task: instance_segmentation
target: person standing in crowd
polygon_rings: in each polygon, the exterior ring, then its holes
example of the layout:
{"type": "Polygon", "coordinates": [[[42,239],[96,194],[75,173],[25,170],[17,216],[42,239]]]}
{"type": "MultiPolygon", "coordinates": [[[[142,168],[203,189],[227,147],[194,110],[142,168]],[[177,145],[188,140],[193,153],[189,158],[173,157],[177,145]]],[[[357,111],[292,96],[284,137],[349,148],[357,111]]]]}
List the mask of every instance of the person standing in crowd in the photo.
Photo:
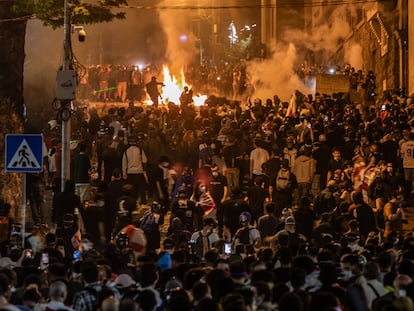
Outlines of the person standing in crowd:
{"type": "Polygon", "coordinates": [[[154,200],[151,205],[151,210],[147,213],[144,216],[140,223],[140,228],[143,230],[147,240],[147,244],[146,249],[147,253],[152,254],[156,252],[156,251],[160,249],[160,245],[161,239],[160,231],[162,207],[160,203],[154,200]]]}
{"type": "Polygon", "coordinates": [[[108,186],[109,187],[109,191],[111,194],[115,203],[117,200],[121,197],[123,193],[122,188],[126,183],[126,181],[122,179],[122,172],[120,168],[116,168],[115,170],[114,168],[112,175],[112,179],[108,186]]]}
{"type": "Polygon", "coordinates": [[[248,212],[244,212],[240,214],[239,219],[240,228],[236,232],[233,239],[233,247],[236,248],[239,244],[246,245],[251,245],[258,248],[261,244],[261,239],[260,232],[251,224],[252,220],[252,215],[248,212]]]}
{"type": "Polygon", "coordinates": [[[313,157],[316,161],[315,180],[315,184],[312,188],[314,196],[317,196],[320,191],[325,188],[326,184],[329,164],[330,156],[330,148],[326,142],[326,138],[325,134],[319,134],[319,142],[314,142],[313,157]]]}
{"type": "Polygon", "coordinates": [[[229,135],[227,145],[224,146],[222,153],[226,166],[226,170],[225,175],[227,179],[229,193],[234,188],[238,188],[240,180],[240,170],[238,166],[240,162],[241,155],[239,146],[238,146],[236,137],[233,135],[229,135]]]}
{"type": "Polygon", "coordinates": [[[193,93],[192,89],[189,89],[188,86],[184,86],[184,88],[181,94],[179,99],[181,105],[180,106],[181,110],[185,113],[187,111],[188,107],[193,101],[193,93]]]}
{"type": "Polygon", "coordinates": [[[156,189],[156,191],[153,196],[156,201],[160,203],[160,210],[159,210],[161,217],[160,222],[161,226],[164,222],[164,216],[167,212],[170,205],[169,193],[168,192],[169,171],[170,161],[167,156],[161,156],[159,159],[157,168],[155,170],[154,174],[154,178],[156,189]]]}
{"type": "Polygon", "coordinates": [[[402,157],[405,181],[407,182],[407,188],[411,190],[407,191],[412,194],[414,193],[414,133],[410,132],[408,136],[408,141],[402,143],[400,150],[401,157],[402,157]]]}
{"type": "Polygon", "coordinates": [[[202,230],[194,232],[191,237],[190,244],[192,250],[200,259],[204,259],[207,252],[209,252],[215,242],[219,240],[218,234],[213,231],[217,226],[216,221],[211,218],[206,218],[203,222],[203,226],[202,230]]]}
{"type": "MultiPolygon", "coordinates": [[[[166,155],[166,149],[160,137],[161,133],[155,128],[151,126],[148,130],[148,139],[143,143],[143,148],[148,159],[148,163],[146,165],[146,171],[148,179],[148,197],[158,196],[158,187],[156,183],[158,179],[159,169],[160,162],[159,161],[161,157],[166,155]]],[[[168,178],[167,174],[163,174],[163,178],[168,178]]],[[[159,198],[157,198],[157,201],[161,202],[159,198]]],[[[163,161],[170,163],[169,158],[168,161],[163,161]]]]}
{"type": "Polygon", "coordinates": [[[133,66],[133,68],[130,75],[130,82],[129,98],[132,102],[133,104],[133,101],[141,101],[142,97],[142,76],[140,68],[137,66],[133,66]]]}
{"type": "Polygon", "coordinates": [[[219,209],[222,203],[223,204],[226,200],[228,195],[228,191],[227,180],[222,174],[219,169],[219,167],[215,164],[213,164],[211,168],[212,174],[212,178],[210,179],[208,187],[217,209],[219,209]]]}
{"type": "Polygon", "coordinates": [[[248,203],[251,209],[252,215],[252,223],[257,222],[259,218],[263,215],[265,201],[269,201],[268,188],[266,188],[263,176],[260,176],[255,178],[253,185],[248,188],[247,193],[248,203]]]}
{"type": "Polygon", "coordinates": [[[301,151],[301,153],[296,159],[293,164],[292,171],[295,176],[297,180],[298,186],[295,203],[298,204],[302,197],[307,197],[311,196],[311,187],[316,167],[315,161],[312,157],[312,151],[311,146],[305,145],[301,151]]]}
{"type": "Polygon", "coordinates": [[[108,128],[113,128],[112,133],[112,139],[114,139],[119,136],[118,135],[119,131],[122,130],[122,125],[120,121],[119,122],[120,115],[119,117],[118,113],[115,113],[111,114],[111,121],[108,126],[108,128]]]}
{"type": "Polygon", "coordinates": [[[136,197],[139,197],[141,204],[146,204],[147,201],[146,196],[146,181],[144,167],[148,160],[147,159],[145,152],[142,148],[138,146],[137,140],[133,137],[129,137],[128,141],[129,145],[123,156],[122,163],[122,167],[123,175],[127,182],[129,184],[133,186],[136,197]]]}
{"type": "Polygon", "coordinates": [[[244,195],[240,188],[234,188],[231,195],[229,199],[224,202],[217,211],[218,226],[219,236],[222,237],[228,241],[230,241],[239,227],[239,223],[238,218],[241,213],[246,211],[249,212],[251,211],[250,207],[246,200],[244,195]]]}
{"type": "Polygon", "coordinates": [[[390,200],[393,194],[397,191],[399,191],[403,185],[403,181],[401,175],[397,172],[393,163],[389,162],[388,163],[384,163],[380,174],[380,178],[382,183],[383,195],[384,200],[386,201],[390,200]]]}
{"type": "Polygon", "coordinates": [[[337,208],[339,199],[338,196],[338,192],[337,194],[338,187],[337,183],[333,180],[330,180],[327,185],[325,189],[320,192],[317,198],[315,198],[314,205],[314,210],[318,216],[320,216],[324,213],[329,213],[333,211],[337,208]]]}
{"type": "Polygon", "coordinates": [[[114,140],[114,128],[109,126],[107,134],[105,136],[103,141],[102,158],[104,166],[104,179],[108,184],[111,180],[112,173],[118,163],[117,158],[117,153],[115,147],[116,143],[114,140]]]}
{"type": "Polygon", "coordinates": [[[315,213],[311,205],[312,203],[309,197],[302,197],[300,200],[298,209],[294,211],[293,216],[296,221],[296,225],[298,232],[304,236],[308,242],[312,241],[315,225],[317,218],[315,213]]]}
{"type": "Polygon", "coordinates": [[[66,243],[66,251],[71,255],[74,251],[79,249],[80,247],[81,235],[77,223],[75,222],[75,218],[73,214],[68,213],[63,216],[62,226],[57,228],[56,233],[56,238],[62,238],[66,243]]]}
{"type": "Polygon", "coordinates": [[[72,161],[73,176],[75,183],[76,194],[79,196],[82,203],[90,199],[90,176],[91,164],[90,157],[86,153],[86,145],[83,143],[79,143],[79,153],[75,155],[72,161]]]}
{"type": "Polygon", "coordinates": [[[159,90],[159,86],[164,86],[162,82],[157,82],[157,79],[154,75],[151,79],[151,81],[146,84],[146,90],[150,97],[152,101],[155,108],[158,108],[159,102],[160,93],[159,90]]]}
{"type": "Polygon", "coordinates": [[[376,221],[373,209],[369,205],[364,202],[362,192],[356,191],[352,193],[352,200],[354,204],[353,213],[353,217],[358,221],[359,225],[359,230],[365,239],[367,238],[369,233],[377,231],[376,221]]]}
{"type": "Polygon", "coordinates": [[[255,139],[254,142],[254,147],[255,149],[250,152],[250,179],[253,180],[257,177],[263,175],[262,166],[263,164],[269,160],[269,154],[267,150],[263,149],[262,145],[262,141],[259,139],[255,139]]]}
{"type": "Polygon", "coordinates": [[[329,161],[327,176],[327,184],[329,180],[333,179],[334,173],[334,172],[338,170],[342,170],[344,167],[344,162],[341,156],[341,151],[338,149],[340,148],[334,148],[332,152],[332,157],[329,161]]]}
{"type": "Polygon", "coordinates": [[[384,209],[384,214],[385,226],[384,237],[386,238],[392,234],[392,233],[396,234],[401,238],[403,233],[402,231],[403,223],[407,222],[406,215],[404,209],[401,205],[401,201],[397,200],[397,195],[395,192],[390,201],[385,204],[384,209]]]}
{"type": "Polygon", "coordinates": [[[282,158],[283,155],[278,146],[274,146],[272,149],[270,158],[266,163],[265,165],[267,169],[269,175],[269,179],[271,180],[275,179],[279,170],[281,166],[282,158]]]}
{"type": "Polygon", "coordinates": [[[27,177],[26,188],[26,195],[30,203],[30,208],[32,219],[35,224],[45,224],[44,218],[43,205],[44,198],[42,193],[43,191],[44,183],[42,174],[38,173],[28,173],[26,179],[27,177]]]}
{"type": "Polygon", "coordinates": [[[290,167],[292,167],[293,164],[296,159],[298,152],[298,151],[295,147],[295,140],[292,136],[288,136],[286,139],[286,145],[283,149],[283,159],[288,160],[289,166],[290,167]]]}
{"type": "Polygon", "coordinates": [[[55,230],[63,225],[63,216],[68,213],[76,216],[78,221],[80,222],[79,228],[84,232],[83,222],[82,220],[83,206],[81,203],[80,198],[75,192],[75,185],[73,181],[69,180],[65,182],[65,187],[64,191],[56,195],[53,200],[52,205],[52,223],[55,230]]]}
{"type": "Polygon", "coordinates": [[[65,301],[68,293],[66,284],[62,281],[58,281],[51,282],[49,289],[49,293],[50,301],[44,305],[44,310],[57,311],[57,310],[66,311],[73,311],[75,310],[65,305],[65,301]]]}
{"type": "Polygon", "coordinates": [[[275,217],[274,214],[275,205],[273,202],[271,203],[266,204],[265,211],[266,209],[266,214],[260,217],[259,218],[257,222],[257,229],[259,230],[260,234],[262,240],[265,241],[267,237],[273,236],[276,232],[276,229],[279,223],[280,223],[280,219],[275,217]]]}
{"type": "Polygon", "coordinates": [[[96,309],[98,298],[98,294],[102,291],[102,287],[98,280],[98,269],[96,263],[87,261],[83,261],[81,265],[81,271],[82,277],[85,283],[84,289],[76,293],[73,299],[73,309],[76,311],[92,311],[96,309]]]}
{"type": "Polygon", "coordinates": [[[111,69],[109,66],[101,65],[103,66],[99,66],[99,85],[98,100],[105,102],[109,99],[109,92],[108,87],[109,89],[109,84],[111,69]]]}
{"type": "Polygon", "coordinates": [[[117,211],[116,221],[115,226],[112,232],[114,236],[117,235],[120,230],[126,226],[132,223],[132,214],[136,209],[137,205],[136,204],[137,200],[134,191],[134,187],[130,184],[126,184],[122,187],[123,193],[116,203],[117,211]]]}
{"type": "Polygon", "coordinates": [[[194,202],[195,206],[201,209],[205,218],[213,218],[216,214],[216,205],[209,191],[205,182],[201,180],[199,180],[196,184],[194,188],[194,192],[191,198],[190,199],[194,202]]]}
{"type": "Polygon", "coordinates": [[[129,80],[129,73],[126,66],[122,65],[117,68],[116,81],[117,90],[116,91],[116,99],[121,101],[122,102],[126,102],[127,96],[127,88],[129,80]]]}
{"type": "Polygon", "coordinates": [[[292,196],[293,190],[297,188],[296,176],[290,171],[289,162],[286,158],[282,162],[281,167],[275,179],[270,182],[269,190],[269,194],[271,201],[275,203],[275,216],[280,218],[281,213],[284,208],[290,208],[292,205],[292,196]]]}

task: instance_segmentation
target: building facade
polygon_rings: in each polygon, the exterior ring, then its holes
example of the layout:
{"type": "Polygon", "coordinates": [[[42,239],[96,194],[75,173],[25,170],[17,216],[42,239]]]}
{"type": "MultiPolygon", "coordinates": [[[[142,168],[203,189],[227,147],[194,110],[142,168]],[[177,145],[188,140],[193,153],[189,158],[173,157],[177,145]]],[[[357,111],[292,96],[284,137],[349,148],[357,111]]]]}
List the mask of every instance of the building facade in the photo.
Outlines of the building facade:
{"type": "Polygon", "coordinates": [[[318,38],[318,33],[324,25],[331,25],[337,22],[338,16],[344,23],[342,28],[328,28],[335,32],[342,31],[346,32],[335,37],[333,33],[327,33],[326,37],[331,36],[336,49],[326,52],[315,40],[312,60],[317,67],[323,65],[332,67],[343,68],[348,64],[356,70],[361,70],[365,73],[372,69],[376,76],[376,93],[378,97],[385,91],[398,91],[402,88],[407,96],[414,92],[414,1],[408,0],[386,0],[371,2],[352,0],[346,0],[341,3],[335,0],[304,0],[291,2],[286,0],[262,0],[261,17],[262,27],[261,40],[268,45],[290,39],[282,36],[288,27],[302,31],[305,37],[313,37],[318,38]]]}

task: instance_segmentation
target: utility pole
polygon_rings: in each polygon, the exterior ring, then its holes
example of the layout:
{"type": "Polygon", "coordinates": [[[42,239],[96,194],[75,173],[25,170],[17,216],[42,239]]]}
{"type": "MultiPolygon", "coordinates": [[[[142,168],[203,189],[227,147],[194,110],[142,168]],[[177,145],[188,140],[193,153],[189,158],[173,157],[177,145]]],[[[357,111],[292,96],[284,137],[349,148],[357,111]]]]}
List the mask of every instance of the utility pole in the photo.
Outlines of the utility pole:
{"type": "Polygon", "coordinates": [[[62,146],[61,169],[61,189],[63,192],[64,188],[65,182],[70,179],[70,150],[71,128],[71,123],[70,118],[71,114],[70,107],[71,100],[75,99],[76,95],[76,71],[71,68],[72,55],[71,46],[71,24],[69,14],[69,0],[64,0],[64,44],[64,55],[62,67],[57,73],[56,83],[56,99],[60,101],[60,107],[57,116],[57,120],[62,122],[62,146]]]}
{"type": "MultiPolygon", "coordinates": [[[[61,183],[61,191],[64,191],[65,184],[66,180],[70,179],[70,142],[71,122],[70,117],[67,121],[62,120],[62,142],[61,183]]],[[[64,0],[64,51],[63,70],[69,70],[71,59],[71,35],[68,2],[68,0],[64,0]]],[[[70,100],[62,100],[61,103],[62,109],[68,108],[70,104],[70,100]]]]}

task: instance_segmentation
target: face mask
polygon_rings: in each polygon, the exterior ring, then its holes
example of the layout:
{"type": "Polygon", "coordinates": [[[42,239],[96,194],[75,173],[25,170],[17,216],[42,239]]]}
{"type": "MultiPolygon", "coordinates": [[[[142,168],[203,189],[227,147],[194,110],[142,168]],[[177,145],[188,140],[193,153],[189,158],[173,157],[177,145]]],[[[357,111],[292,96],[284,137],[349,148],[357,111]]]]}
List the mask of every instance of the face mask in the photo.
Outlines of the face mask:
{"type": "Polygon", "coordinates": [[[164,162],[163,161],[162,166],[165,168],[169,167],[169,163],[168,162],[164,162]]]}
{"type": "Polygon", "coordinates": [[[248,224],[248,222],[244,221],[240,221],[240,225],[243,227],[247,226],[248,224]]]}
{"type": "Polygon", "coordinates": [[[200,187],[199,186],[199,190],[202,192],[206,192],[206,187],[204,186],[200,187]]]}
{"type": "Polygon", "coordinates": [[[353,277],[353,272],[350,270],[343,270],[342,273],[344,277],[344,279],[349,279],[353,277]]]}
{"type": "Polygon", "coordinates": [[[104,207],[105,206],[105,202],[101,200],[99,200],[96,202],[96,206],[99,207],[104,207]]]}
{"type": "Polygon", "coordinates": [[[217,172],[212,172],[212,175],[215,177],[217,177],[219,173],[217,172]]]}

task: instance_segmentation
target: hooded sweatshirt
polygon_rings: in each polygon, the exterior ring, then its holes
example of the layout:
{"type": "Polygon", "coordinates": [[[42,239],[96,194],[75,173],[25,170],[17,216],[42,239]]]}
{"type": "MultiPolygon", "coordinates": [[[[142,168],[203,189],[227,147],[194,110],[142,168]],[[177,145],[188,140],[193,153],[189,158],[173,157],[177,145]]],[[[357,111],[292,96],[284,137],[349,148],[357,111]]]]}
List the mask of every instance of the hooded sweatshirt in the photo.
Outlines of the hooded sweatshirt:
{"type": "Polygon", "coordinates": [[[298,183],[312,183],[312,182],[316,167],[316,161],[312,158],[308,156],[304,155],[300,155],[294,162],[292,171],[293,173],[296,177],[298,183]]]}

